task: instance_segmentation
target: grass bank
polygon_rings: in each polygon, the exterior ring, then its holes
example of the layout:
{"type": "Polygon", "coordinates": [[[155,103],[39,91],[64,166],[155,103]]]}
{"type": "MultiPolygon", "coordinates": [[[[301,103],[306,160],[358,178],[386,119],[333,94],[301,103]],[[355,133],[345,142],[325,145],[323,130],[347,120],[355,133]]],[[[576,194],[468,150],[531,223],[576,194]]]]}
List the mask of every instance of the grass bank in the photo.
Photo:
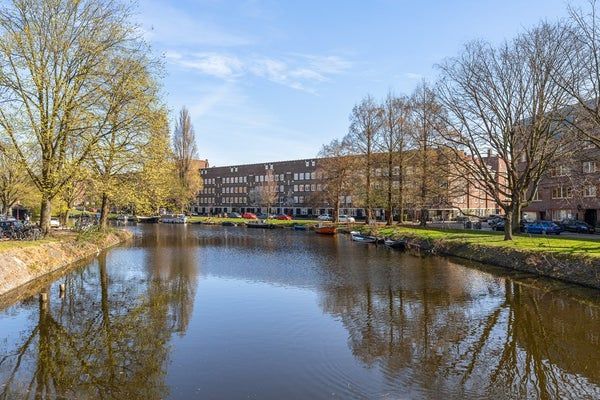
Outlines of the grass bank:
{"type": "Polygon", "coordinates": [[[434,229],[401,226],[403,227],[380,227],[372,229],[373,234],[386,237],[412,237],[424,239],[431,241],[444,241],[468,244],[481,247],[500,247],[509,249],[533,251],[568,255],[575,254],[588,256],[594,258],[600,258],[600,239],[585,239],[556,236],[536,235],[516,235],[512,241],[504,241],[504,232],[434,229]]]}
{"type": "Polygon", "coordinates": [[[16,289],[49,274],[59,273],[68,269],[68,267],[79,261],[95,255],[100,251],[130,239],[133,235],[129,232],[120,230],[111,230],[104,232],[92,231],[78,234],[70,232],[56,232],[47,239],[32,242],[20,241],[0,242],[0,295],[9,294],[16,289]]]}
{"type": "Polygon", "coordinates": [[[513,241],[504,241],[502,232],[447,230],[401,226],[403,227],[388,227],[362,228],[377,236],[406,239],[413,246],[434,254],[448,255],[554,278],[600,289],[600,240],[590,239],[567,238],[558,236],[550,236],[516,235],[513,241]]]}

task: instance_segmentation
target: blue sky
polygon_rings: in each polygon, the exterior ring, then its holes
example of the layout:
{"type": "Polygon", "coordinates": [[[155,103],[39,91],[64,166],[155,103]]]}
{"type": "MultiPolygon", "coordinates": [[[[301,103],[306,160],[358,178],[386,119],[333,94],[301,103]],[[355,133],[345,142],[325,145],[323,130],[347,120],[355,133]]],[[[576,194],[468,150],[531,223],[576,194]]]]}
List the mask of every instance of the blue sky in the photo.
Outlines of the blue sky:
{"type": "Polygon", "coordinates": [[[156,52],[166,56],[165,97],[173,117],[184,104],[190,109],[196,131],[200,156],[215,166],[314,157],[324,143],[347,132],[349,114],[353,105],[368,93],[380,99],[390,90],[407,94],[423,79],[435,79],[435,63],[457,54],[464,42],[480,38],[498,42],[543,19],[555,20],[566,16],[567,0],[502,0],[410,1],[396,0],[299,1],[243,0],[239,1],[211,0],[139,0],[139,18],[148,39],[156,52]]]}

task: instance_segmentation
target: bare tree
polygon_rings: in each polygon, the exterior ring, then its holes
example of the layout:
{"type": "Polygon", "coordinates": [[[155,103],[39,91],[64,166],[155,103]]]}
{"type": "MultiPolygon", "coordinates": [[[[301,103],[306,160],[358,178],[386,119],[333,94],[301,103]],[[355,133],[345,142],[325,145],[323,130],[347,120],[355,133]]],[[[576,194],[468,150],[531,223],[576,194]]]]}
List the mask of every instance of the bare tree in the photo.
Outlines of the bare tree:
{"type": "Polygon", "coordinates": [[[318,168],[316,173],[321,177],[322,187],[319,193],[324,203],[329,204],[333,209],[333,217],[335,221],[339,221],[339,214],[340,204],[342,196],[351,196],[353,193],[356,173],[357,157],[351,154],[350,144],[345,140],[334,139],[330,143],[323,146],[319,154],[318,168]]]}
{"type": "Polygon", "coordinates": [[[11,0],[0,9],[0,100],[2,104],[0,111],[0,128],[12,145],[35,186],[41,193],[41,226],[44,232],[48,232],[51,212],[51,201],[70,180],[79,167],[89,156],[98,142],[105,134],[106,114],[99,110],[110,54],[125,53],[137,47],[139,43],[137,29],[128,21],[130,13],[127,8],[114,1],[98,0],[65,1],[61,0],[11,0]],[[68,158],[66,148],[77,142],[77,153],[68,158]]]}
{"type": "Polygon", "coordinates": [[[416,88],[411,97],[412,118],[415,152],[415,158],[414,162],[416,171],[415,175],[417,188],[417,192],[414,198],[416,202],[415,206],[420,209],[420,225],[425,226],[429,217],[429,208],[438,203],[440,185],[439,178],[438,158],[440,154],[436,146],[439,142],[440,134],[446,128],[443,116],[444,110],[435,93],[427,83],[424,82],[416,88]]]}
{"type": "Polygon", "coordinates": [[[597,0],[588,0],[589,7],[585,9],[573,7],[569,7],[570,23],[567,34],[563,35],[560,42],[562,52],[563,68],[553,70],[553,77],[556,82],[574,101],[576,107],[572,110],[572,114],[568,120],[575,129],[579,136],[592,143],[596,148],[600,148],[600,18],[597,0]]]}
{"type": "Polygon", "coordinates": [[[410,100],[404,96],[395,96],[389,92],[383,104],[383,121],[381,131],[380,139],[378,143],[378,150],[383,153],[385,160],[384,177],[386,185],[386,195],[385,201],[387,224],[389,225],[393,224],[394,195],[394,182],[397,181],[397,199],[396,204],[398,205],[400,216],[398,221],[402,222],[404,198],[404,170],[409,157],[408,149],[410,146],[412,139],[411,111],[410,100]]]}
{"type": "Polygon", "coordinates": [[[362,170],[364,177],[364,204],[366,212],[367,223],[370,223],[372,218],[373,199],[372,194],[372,179],[374,163],[374,155],[379,132],[382,124],[382,109],[369,94],[359,104],[355,105],[350,116],[350,126],[347,141],[353,148],[355,153],[360,156],[362,163],[362,170]]]}
{"type": "Polygon", "coordinates": [[[561,52],[559,44],[565,31],[559,26],[543,24],[496,48],[485,42],[475,42],[468,44],[460,55],[443,63],[441,67],[442,74],[438,93],[449,114],[448,122],[453,128],[444,135],[448,149],[455,153],[455,161],[464,177],[483,188],[505,213],[506,218],[505,239],[510,240],[517,229],[522,207],[529,203],[542,176],[555,161],[565,147],[560,142],[564,108],[566,100],[565,92],[551,78],[561,63],[561,52]],[[490,167],[484,154],[489,150],[499,158],[503,171],[497,171],[490,167]]]}
{"type": "Polygon", "coordinates": [[[201,183],[199,171],[195,171],[194,162],[198,157],[195,132],[191,121],[191,117],[187,108],[183,107],[180,112],[178,120],[176,124],[173,139],[173,144],[176,167],[180,183],[180,192],[178,196],[179,205],[182,211],[197,194],[201,187],[201,183]]]}

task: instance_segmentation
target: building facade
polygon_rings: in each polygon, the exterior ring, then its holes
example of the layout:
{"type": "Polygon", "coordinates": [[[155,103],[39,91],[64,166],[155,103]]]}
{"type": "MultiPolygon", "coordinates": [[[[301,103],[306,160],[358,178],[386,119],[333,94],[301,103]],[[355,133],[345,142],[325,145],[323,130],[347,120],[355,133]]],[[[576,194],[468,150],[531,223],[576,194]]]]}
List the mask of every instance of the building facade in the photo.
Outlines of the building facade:
{"type": "Polygon", "coordinates": [[[576,152],[576,157],[565,159],[563,163],[556,165],[544,175],[534,193],[533,201],[524,210],[524,216],[530,219],[537,219],[559,221],[566,219],[576,219],[584,221],[594,226],[600,224],[600,200],[598,188],[600,181],[600,173],[598,161],[600,155],[598,149],[593,145],[582,141],[583,146],[576,152]]]}
{"type": "MultiPolygon", "coordinates": [[[[203,168],[199,171],[203,181],[203,188],[197,197],[196,203],[192,205],[192,212],[204,215],[214,215],[232,212],[273,213],[305,217],[332,214],[333,206],[325,202],[319,194],[323,189],[324,181],[318,158],[203,168]],[[266,186],[275,193],[268,201],[255,194],[266,186]]],[[[475,185],[470,185],[461,192],[446,196],[444,200],[428,206],[428,218],[434,220],[449,220],[464,212],[477,215],[485,215],[498,212],[498,208],[493,200],[484,194],[483,190],[475,185]]],[[[357,197],[348,195],[340,197],[340,213],[360,218],[365,217],[365,211],[360,205],[357,197]]],[[[417,190],[418,183],[410,181],[415,167],[407,166],[404,173],[405,190],[409,192],[413,189],[417,190]]],[[[385,179],[387,172],[376,167],[373,172],[375,193],[384,187],[377,182],[385,179]]],[[[405,215],[410,219],[418,219],[420,206],[412,204],[406,200],[405,215]]],[[[376,218],[383,219],[385,215],[383,204],[375,204],[374,213],[376,218]]],[[[393,174],[395,190],[399,190],[399,168],[394,166],[393,174]]],[[[490,157],[490,161],[501,174],[501,166],[497,165],[497,158],[490,157]]]]}

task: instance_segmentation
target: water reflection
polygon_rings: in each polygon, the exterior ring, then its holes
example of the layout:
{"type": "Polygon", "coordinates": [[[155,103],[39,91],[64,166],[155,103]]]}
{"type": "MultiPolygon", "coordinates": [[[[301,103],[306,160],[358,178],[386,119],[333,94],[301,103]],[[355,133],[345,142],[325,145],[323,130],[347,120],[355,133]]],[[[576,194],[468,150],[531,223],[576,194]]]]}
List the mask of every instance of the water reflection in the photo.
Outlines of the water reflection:
{"type": "Polygon", "coordinates": [[[343,238],[323,238],[301,232],[148,225],[136,228],[139,238],[132,246],[115,249],[51,284],[48,304],[31,297],[0,312],[0,399],[27,398],[60,398],[147,399],[200,397],[205,398],[493,398],[600,398],[600,301],[596,292],[520,275],[469,267],[441,258],[418,258],[375,247],[358,245],[343,238]],[[60,298],[57,285],[66,282],[66,293],[60,298]]]}

